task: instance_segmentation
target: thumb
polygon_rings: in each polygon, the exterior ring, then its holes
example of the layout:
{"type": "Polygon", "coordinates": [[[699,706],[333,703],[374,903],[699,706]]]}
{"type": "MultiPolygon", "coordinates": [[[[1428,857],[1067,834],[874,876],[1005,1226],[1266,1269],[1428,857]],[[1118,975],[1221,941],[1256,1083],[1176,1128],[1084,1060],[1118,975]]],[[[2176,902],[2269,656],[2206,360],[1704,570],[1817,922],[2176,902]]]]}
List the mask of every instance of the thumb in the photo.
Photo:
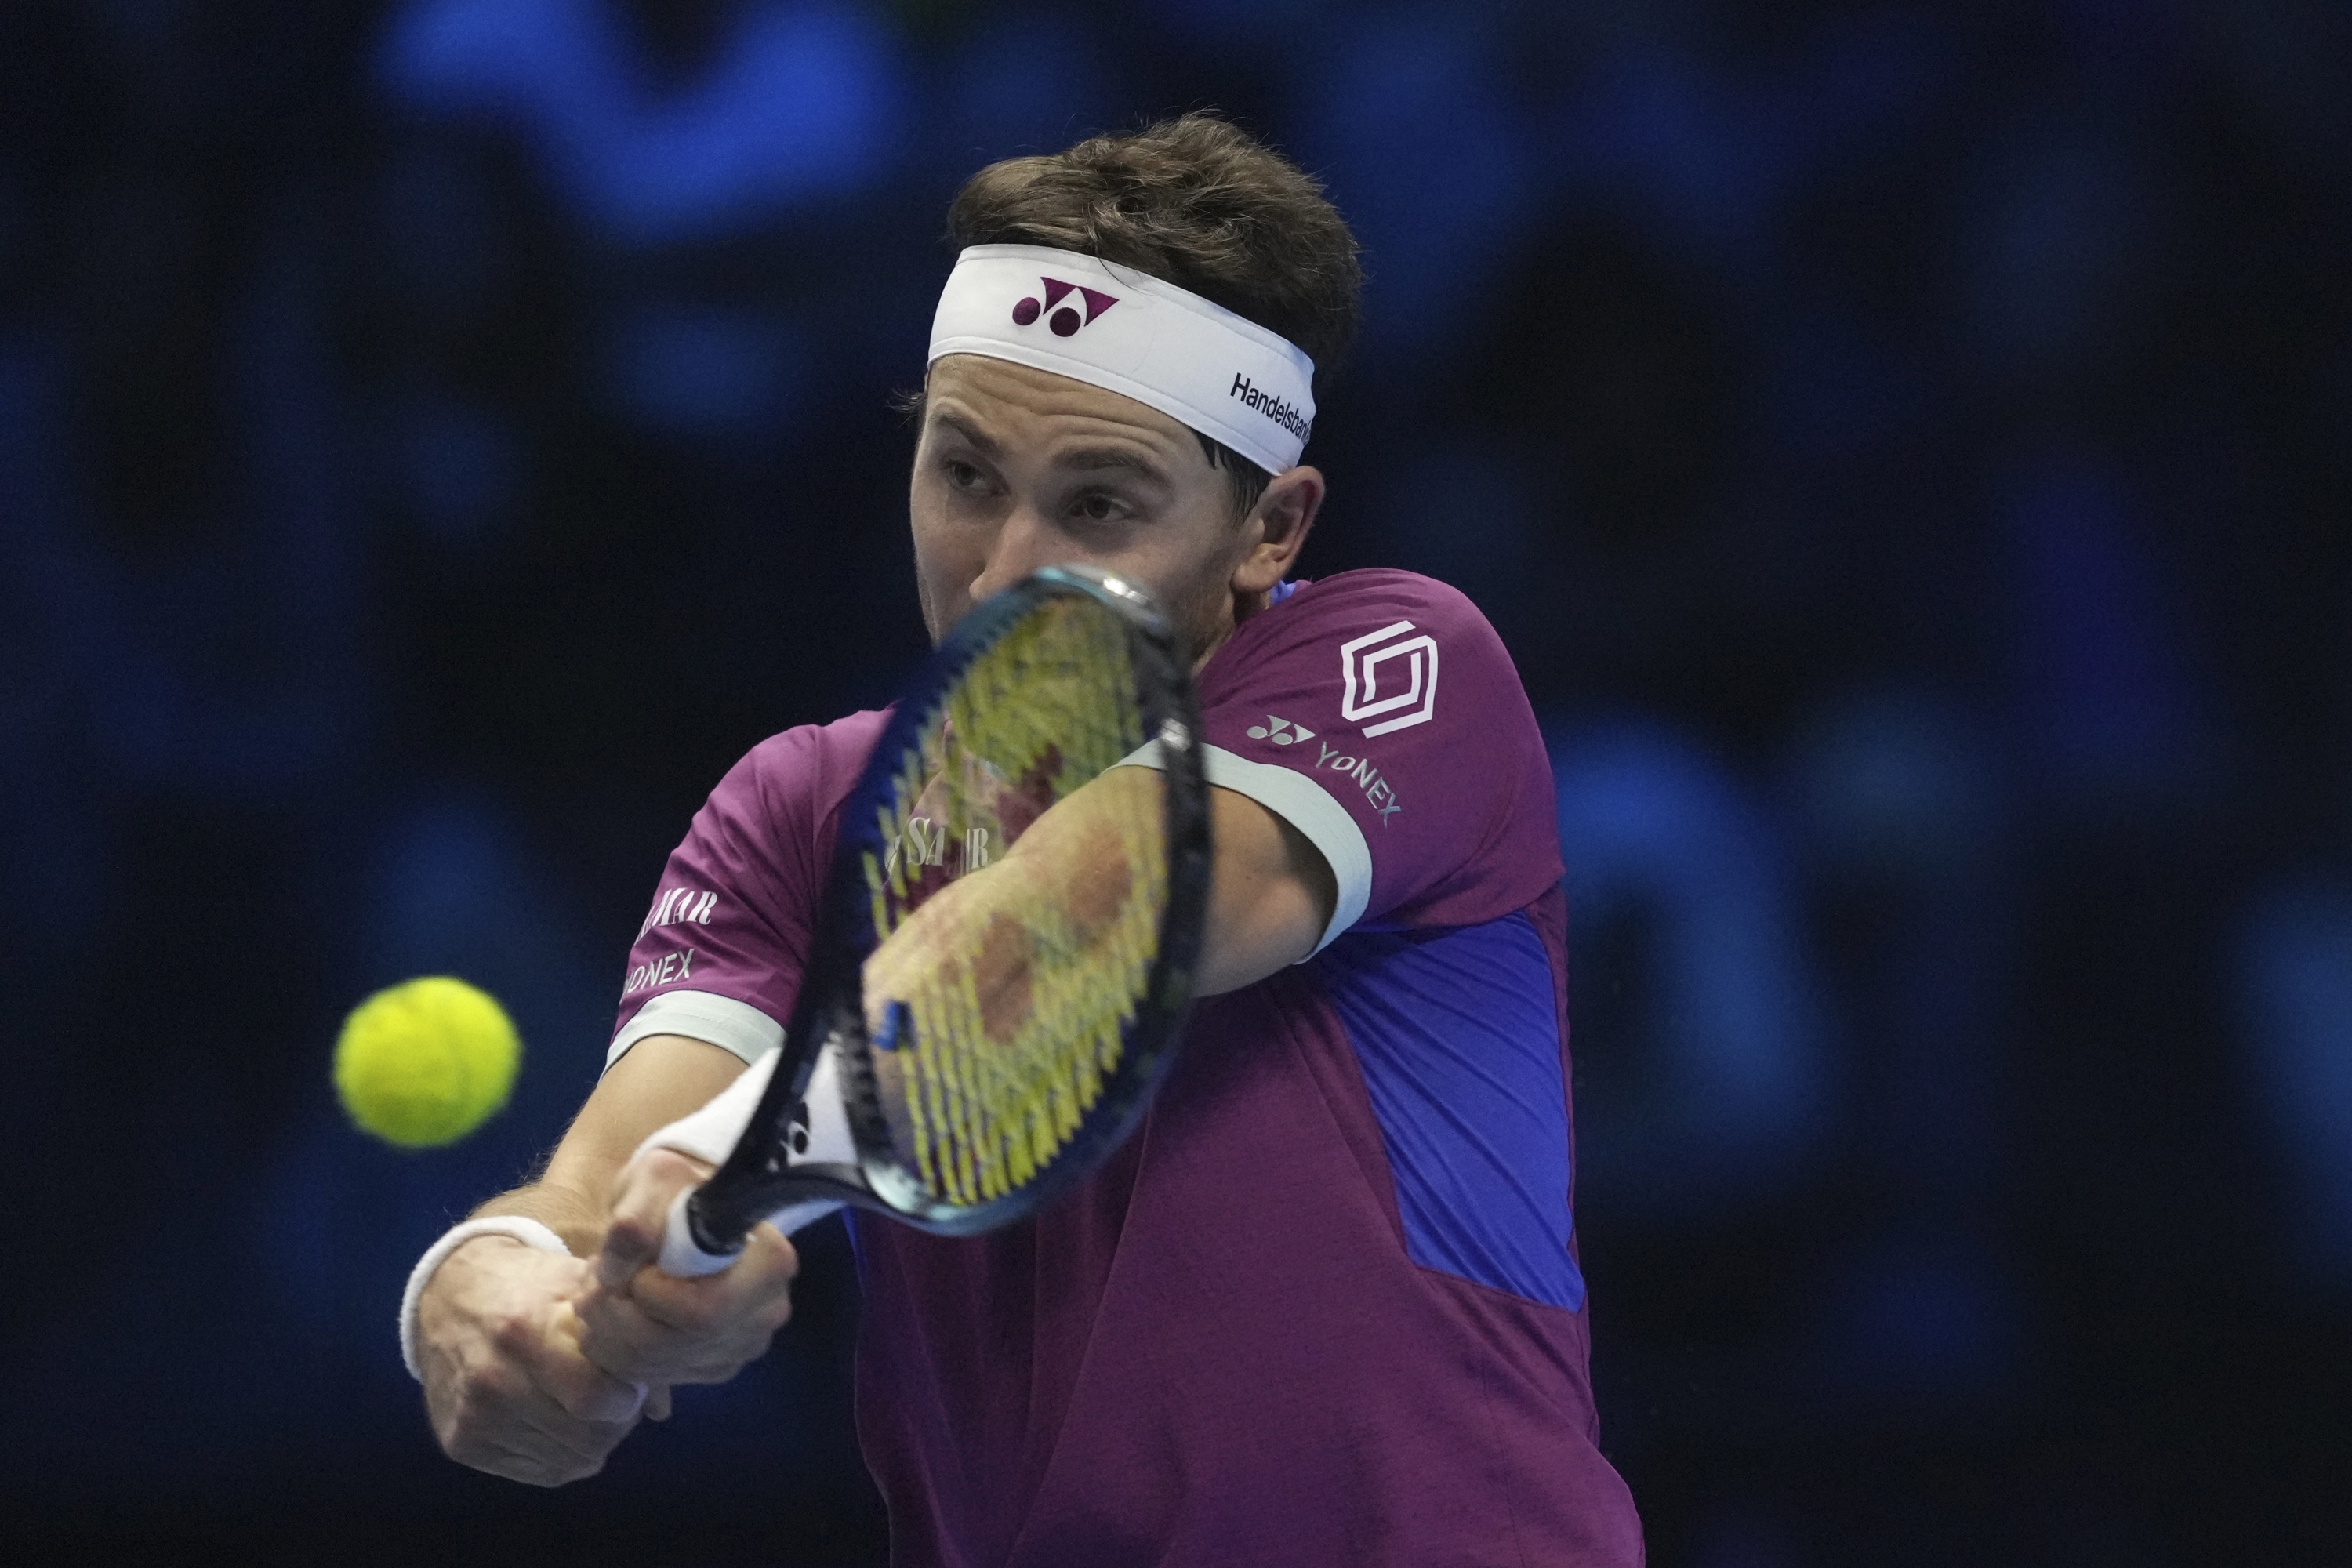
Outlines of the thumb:
{"type": "Polygon", "coordinates": [[[670,1208],[679,1194],[706,1181],[709,1169],[700,1163],[670,1150],[656,1149],[643,1152],[625,1166],[615,1187],[607,1230],[595,1265],[598,1282],[607,1289],[624,1292],[639,1270],[655,1260],[659,1254],[670,1208]]]}
{"type": "Polygon", "coordinates": [[[634,1422],[642,1412],[648,1397],[646,1388],[609,1375],[586,1357],[583,1345],[583,1322],[570,1303],[560,1303],[545,1325],[541,1351],[537,1357],[537,1381],[564,1411],[581,1420],[613,1423],[634,1422]]]}

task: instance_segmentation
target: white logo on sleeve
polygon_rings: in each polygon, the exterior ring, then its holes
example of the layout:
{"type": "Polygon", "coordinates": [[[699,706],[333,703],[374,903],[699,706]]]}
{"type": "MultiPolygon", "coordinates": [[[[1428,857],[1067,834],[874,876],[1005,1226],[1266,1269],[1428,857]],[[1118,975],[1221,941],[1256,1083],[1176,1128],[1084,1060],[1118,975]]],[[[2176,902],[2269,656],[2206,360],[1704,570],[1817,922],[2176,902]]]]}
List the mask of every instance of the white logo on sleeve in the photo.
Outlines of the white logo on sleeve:
{"type": "Polygon", "coordinates": [[[696,956],[696,950],[689,947],[636,966],[628,974],[623,994],[624,998],[641,990],[662,986],[691,978],[691,965],[696,956]]]}
{"type": "Polygon", "coordinates": [[[1269,713],[1266,725],[1250,727],[1245,732],[1250,738],[1269,740],[1276,745],[1287,745],[1297,742],[1315,738],[1317,731],[1269,713]]]}
{"type": "Polygon", "coordinates": [[[1427,634],[1394,641],[1415,628],[1410,620],[1402,620],[1342,644],[1343,687],[1342,717],[1353,722],[1393,712],[1400,715],[1365,726],[1361,732],[1367,739],[1428,721],[1433,718],[1438,669],[1438,647],[1427,634]]]}
{"type": "Polygon", "coordinates": [[[673,888],[663,890],[641,927],[639,936],[656,927],[682,923],[693,923],[709,926],[718,900],[716,893],[688,888],[673,888]]]}
{"type": "Polygon", "coordinates": [[[1389,818],[1402,809],[1393,787],[1369,759],[1343,755],[1336,746],[1318,742],[1318,766],[1349,776],[1361,788],[1368,801],[1379,814],[1383,828],[1388,825],[1389,818]]]}

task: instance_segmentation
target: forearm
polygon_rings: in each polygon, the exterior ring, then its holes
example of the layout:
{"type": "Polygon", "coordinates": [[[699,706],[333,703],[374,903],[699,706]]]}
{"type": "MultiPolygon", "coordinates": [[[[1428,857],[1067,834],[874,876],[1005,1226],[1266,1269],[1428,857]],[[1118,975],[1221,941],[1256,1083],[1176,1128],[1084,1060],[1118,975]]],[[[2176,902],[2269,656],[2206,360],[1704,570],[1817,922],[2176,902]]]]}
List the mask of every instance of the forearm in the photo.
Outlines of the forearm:
{"type": "Polygon", "coordinates": [[[558,1235],[575,1256],[591,1256],[601,1245],[606,1224],[604,1207],[588,1194],[542,1179],[493,1196],[474,1209],[468,1218],[513,1215],[536,1220],[558,1235]]]}
{"type": "MultiPolygon", "coordinates": [[[[683,1366],[678,1375],[651,1375],[634,1362],[600,1362],[589,1353],[588,1341],[598,1324],[646,1327],[629,1289],[598,1284],[609,1235],[627,1231],[607,1218],[632,1155],[647,1135],[703,1106],[742,1072],[741,1060],[718,1047],[680,1037],[658,1036],[642,1041],[604,1074],[537,1180],[488,1200],[475,1215],[528,1217],[555,1232],[573,1255],[564,1258],[512,1237],[484,1234],[423,1262],[412,1284],[413,1320],[404,1317],[404,1343],[421,1379],[436,1435],[450,1456],[482,1470],[549,1486],[593,1474],[641,1415],[667,1412],[668,1382],[708,1379],[714,1356],[733,1365],[759,1349],[789,1310],[790,1248],[779,1237],[753,1248],[763,1267],[735,1271],[741,1279],[695,1282],[708,1298],[730,1289],[742,1301],[715,1318],[727,1331],[680,1334],[698,1355],[671,1352],[656,1368],[683,1366]]],[[[679,1156],[656,1152],[653,1161],[683,1168],[679,1156]]]]}
{"type": "MultiPolygon", "coordinates": [[[[1337,902],[1336,882],[1321,854],[1298,831],[1257,801],[1230,790],[1212,786],[1209,795],[1213,858],[1211,890],[1194,990],[1202,996],[1236,990],[1277,972],[1312,952],[1337,902]]],[[[1031,884],[1062,890],[1060,896],[1079,905],[1102,901],[1108,891],[1104,868],[1117,863],[1119,816],[1157,810],[1163,784],[1156,769],[1121,766],[1076,792],[1044,816],[1006,858],[1007,867],[1027,861],[1031,884]]],[[[1005,897],[1011,889],[990,889],[992,896],[1005,897]]]]}
{"type": "MultiPolygon", "coordinates": [[[[1153,769],[1116,768],[1043,813],[999,861],[947,884],[914,912],[866,963],[865,976],[870,1026],[880,1026],[880,1009],[888,1000],[914,996],[939,965],[969,965],[972,987],[990,1016],[1011,1010],[1026,994],[1032,943],[1011,937],[1047,904],[1078,947],[1109,934],[1136,873],[1126,859],[1121,824],[1157,808],[1162,781],[1153,769]]],[[[1214,856],[1212,892],[1195,989],[1202,995],[1237,990],[1311,953],[1336,903],[1336,884],[1321,856],[1303,836],[1256,801],[1224,789],[1211,789],[1214,856]]]]}
{"type": "Polygon", "coordinates": [[[655,1036],[638,1043],[606,1072],[536,1180],[490,1198],[473,1211],[473,1216],[516,1215],[536,1220],[555,1232],[578,1258],[593,1256],[602,1246],[609,1220],[611,1196],[623,1168],[646,1136],[700,1108],[735,1079],[744,1065],[721,1048],[682,1037],[655,1036]]]}

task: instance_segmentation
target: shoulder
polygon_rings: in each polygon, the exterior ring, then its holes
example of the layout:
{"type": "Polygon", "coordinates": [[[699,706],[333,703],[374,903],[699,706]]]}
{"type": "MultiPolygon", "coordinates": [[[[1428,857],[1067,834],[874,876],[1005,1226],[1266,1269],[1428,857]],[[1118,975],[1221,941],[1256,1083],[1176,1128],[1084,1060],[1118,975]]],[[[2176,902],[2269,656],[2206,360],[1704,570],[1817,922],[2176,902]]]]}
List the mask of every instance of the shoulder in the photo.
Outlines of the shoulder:
{"type": "Polygon", "coordinates": [[[1198,684],[1204,742],[1234,760],[1210,781],[1251,795],[1313,839],[1341,879],[1343,926],[1362,917],[1400,924],[1462,924],[1499,918],[1533,899],[1558,871],[1549,773],[1540,734],[1507,648],[1470,599],[1449,584],[1411,572],[1365,569],[1308,583],[1244,624],[1204,668],[1198,684]],[[1297,788],[1301,779],[1314,788],[1311,803],[1297,788]]]}
{"type": "Polygon", "coordinates": [[[886,714],[863,711],[829,724],[795,727],[760,742],[726,773],[696,815],[670,865],[673,875],[729,892],[766,910],[772,921],[797,898],[813,897],[825,857],[829,825],[857,780],[886,714]]]}
{"type": "Polygon", "coordinates": [[[854,786],[887,716],[883,710],[865,710],[826,724],[798,726],[762,740],[732,766],[712,792],[707,811],[744,821],[814,823],[831,814],[854,786]]]}
{"type": "Polygon", "coordinates": [[[861,710],[827,724],[798,726],[772,735],[756,744],[729,772],[719,787],[843,794],[856,782],[888,714],[884,710],[861,710]]]}
{"type": "Polygon", "coordinates": [[[1466,595],[1446,583],[1415,573],[1398,569],[1376,568],[1356,570],[1303,583],[1281,604],[1251,622],[1280,613],[1315,620],[1387,614],[1416,619],[1416,626],[1443,629],[1475,629],[1492,635],[1485,616],[1466,595]]]}
{"type": "Polygon", "coordinates": [[[1256,657],[1268,648],[1337,638],[1364,653],[1381,652],[1391,640],[1418,640],[1422,647],[1433,639],[1450,649],[1454,645],[1500,647],[1500,642],[1481,611],[1467,596],[1448,584],[1410,571],[1364,568],[1303,583],[1282,601],[1244,622],[1229,643],[1237,662],[1256,657]]]}
{"type": "Polygon", "coordinates": [[[1381,701],[1402,709],[1408,689],[1431,697],[1441,667],[1450,682],[1470,677],[1477,685],[1518,689],[1517,675],[1500,639],[1477,606],[1456,588],[1433,578],[1400,569],[1364,569],[1303,583],[1282,601],[1246,620],[1202,670],[1200,682],[1203,702],[1261,682],[1271,669],[1296,679],[1328,680],[1350,722],[1371,698],[1370,687],[1381,688],[1381,701]]]}

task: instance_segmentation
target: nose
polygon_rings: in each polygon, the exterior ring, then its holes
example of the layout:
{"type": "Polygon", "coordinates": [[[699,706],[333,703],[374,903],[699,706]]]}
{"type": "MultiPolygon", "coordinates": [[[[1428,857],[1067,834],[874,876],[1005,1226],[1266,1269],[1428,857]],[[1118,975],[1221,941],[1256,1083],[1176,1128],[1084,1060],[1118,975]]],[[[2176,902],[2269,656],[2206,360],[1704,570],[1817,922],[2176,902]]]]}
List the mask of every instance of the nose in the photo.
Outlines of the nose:
{"type": "Polygon", "coordinates": [[[1042,568],[1066,560],[1066,542],[1030,506],[1014,507],[997,530],[977,574],[967,590],[975,604],[1017,583],[1042,568]]]}

